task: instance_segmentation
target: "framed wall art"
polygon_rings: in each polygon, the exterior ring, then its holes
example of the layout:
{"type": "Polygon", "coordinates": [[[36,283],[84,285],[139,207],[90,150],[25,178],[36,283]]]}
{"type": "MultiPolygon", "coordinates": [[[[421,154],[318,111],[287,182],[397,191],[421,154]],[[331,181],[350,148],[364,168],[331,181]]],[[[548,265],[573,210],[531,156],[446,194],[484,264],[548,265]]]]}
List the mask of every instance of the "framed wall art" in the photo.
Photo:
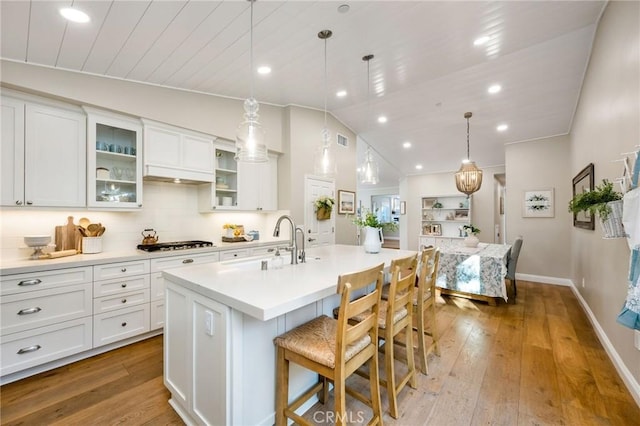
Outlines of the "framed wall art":
{"type": "Polygon", "coordinates": [[[343,190],[338,190],[338,214],[355,214],[355,208],[356,204],[355,199],[355,192],[343,190]]]}
{"type": "MultiPolygon", "coordinates": [[[[574,177],[572,182],[573,186],[573,197],[580,193],[594,190],[594,166],[592,162],[574,177]]],[[[595,229],[595,221],[593,215],[591,215],[589,211],[582,211],[584,212],[574,213],[573,218],[573,223],[574,227],[593,230],[595,229]]]]}
{"type": "Polygon", "coordinates": [[[547,188],[549,189],[529,190],[524,191],[523,202],[523,212],[522,216],[526,218],[553,218],[555,213],[554,198],[554,188],[547,188]]]}

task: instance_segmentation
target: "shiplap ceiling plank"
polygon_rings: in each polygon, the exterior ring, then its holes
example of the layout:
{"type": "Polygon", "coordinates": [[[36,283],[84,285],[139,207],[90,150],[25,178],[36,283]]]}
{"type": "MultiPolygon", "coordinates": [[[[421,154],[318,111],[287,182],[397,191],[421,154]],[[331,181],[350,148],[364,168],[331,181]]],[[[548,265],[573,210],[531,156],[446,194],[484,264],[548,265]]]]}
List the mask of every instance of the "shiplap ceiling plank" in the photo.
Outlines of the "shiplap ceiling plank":
{"type": "MultiPolygon", "coordinates": [[[[606,1],[351,1],[349,13],[338,13],[339,1],[259,1],[254,4],[254,65],[270,65],[271,75],[254,75],[257,101],[279,105],[295,104],[320,109],[324,108],[324,42],[318,39],[317,32],[328,28],[335,34],[327,43],[327,110],[369,143],[384,166],[381,174],[397,181],[398,176],[415,173],[415,163],[423,162],[422,172],[456,170],[465,151],[465,111],[471,111],[472,157],[481,166],[503,164],[505,143],[563,134],[569,131],[599,17],[606,1]],[[370,64],[371,102],[367,98],[367,65],[362,59],[363,54],[375,54],[370,64]],[[487,94],[488,85],[499,82],[504,90],[495,96],[487,94]],[[476,48],[472,41],[481,34],[492,37],[487,44],[476,48]],[[497,133],[495,127],[502,122],[510,125],[508,132],[497,133]],[[348,90],[347,98],[334,97],[338,89],[348,90]],[[375,120],[380,113],[390,120],[382,125],[375,120]],[[413,142],[411,151],[400,148],[403,141],[413,142]]],[[[249,65],[249,3],[245,1],[188,1],[184,0],[144,1],[105,0],[1,1],[1,58],[93,73],[241,99],[248,97],[251,72],[249,65]],[[58,7],[72,4],[90,14],[92,21],[84,25],[67,23],[58,15],[58,7]]]]}

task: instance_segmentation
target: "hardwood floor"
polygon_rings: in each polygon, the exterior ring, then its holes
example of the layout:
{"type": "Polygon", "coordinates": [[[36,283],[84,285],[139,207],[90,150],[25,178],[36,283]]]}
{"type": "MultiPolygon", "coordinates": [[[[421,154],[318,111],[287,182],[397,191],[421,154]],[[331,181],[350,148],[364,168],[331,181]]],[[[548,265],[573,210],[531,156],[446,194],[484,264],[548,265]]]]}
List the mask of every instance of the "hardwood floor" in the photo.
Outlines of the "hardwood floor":
{"type": "MultiPolygon", "coordinates": [[[[640,418],[640,410],[625,387],[599,342],[589,322],[569,288],[518,281],[517,304],[500,302],[497,307],[456,297],[438,298],[438,326],[441,336],[441,357],[429,356],[430,376],[418,375],[418,390],[407,388],[399,395],[400,418],[396,420],[385,414],[384,423],[392,425],[636,425],[640,418]]],[[[162,335],[139,343],[0,387],[1,406],[0,421],[1,425],[113,425],[181,425],[181,421],[167,402],[169,395],[162,382],[162,335]]],[[[332,408],[331,397],[327,405],[316,404],[305,416],[318,422],[328,418],[325,411],[332,408]]],[[[357,401],[347,398],[351,419],[360,424],[359,411],[370,412],[357,401]]],[[[353,386],[366,386],[364,379],[355,376],[347,381],[353,386]]],[[[382,390],[383,407],[387,409],[386,392],[382,390]]]]}

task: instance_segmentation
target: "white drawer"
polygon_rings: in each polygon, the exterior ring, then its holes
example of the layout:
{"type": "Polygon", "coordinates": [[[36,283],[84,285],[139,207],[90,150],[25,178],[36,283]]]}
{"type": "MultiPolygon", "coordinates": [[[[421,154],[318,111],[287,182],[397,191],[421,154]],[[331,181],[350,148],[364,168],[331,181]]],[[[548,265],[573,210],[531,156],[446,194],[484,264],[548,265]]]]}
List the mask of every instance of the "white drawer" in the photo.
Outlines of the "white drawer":
{"type": "Polygon", "coordinates": [[[165,317],[165,304],[164,300],[160,300],[156,301],[152,301],[150,305],[150,322],[151,320],[150,326],[151,330],[159,329],[164,327],[165,317]]]}
{"type": "Polygon", "coordinates": [[[151,272],[159,272],[171,268],[195,264],[211,263],[219,261],[219,256],[218,252],[212,252],[210,253],[184,255],[165,257],[161,258],[151,259],[151,272]]]}
{"type": "Polygon", "coordinates": [[[85,283],[92,281],[92,267],[87,267],[75,268],[11,275],[5,276],[0,278],[0,294],[4,295],[29,292],[29,291],[40,290],[55,287],[85,283]]]}
{"type": "Polygon", "coordinates": [[[99,265],[93,266],[94,279],[95,281],[108,279],[121,278],[135,275],[148,274],[150,271],[150,264],[148,260],[142,260],[140,261],[136,261],[99,265]]]}
{"type": "Polygon", "coordinates": [[[275,251],[276,246],[270,246],[272,247],[266,246],[268,247],[256,247],[252,249],[251,255],[255,257],[256,256],[263,256],[272,255],[275,251]]]}
{"type": "Polygon", "coordinates": [[[94,298],[118,294],[130,291],[144,289],[150,287],[150,280],[149,275],[140,275],[142,276],[128,277],[117,279],[93,282],[93,290],[94,298]]]}
{"type": "Polygon", "coordinates": [[[126,292],[121,294],[103,297],[94,299],[94,315],[130,306],[133,306],[149,302],[149,288],[126,292]]]}
{"type": "Polygon", "coordinates": [[[151,273],[150,291],[151,290],[150,296],[151,300],[164,300],[165,289],[166,285],[163,277],[162,272],[151,273]]]}
{"type": "Polygon", "coordinates": [[[220,253],[220,261],[230,260],[243,258],[245,257],[249,257],[251,253],[250,253],[249,249],[242,249],[238,250],[234,250],[222,251],[220,253]]]}
{"type": "Polygon", "coordinates": [[[20,333],[16,333],[3,337],[0,347],[0,354],[2,361],[0,368],[0,375],[5,375],[88,350],[92,349],[92,317],[87,317],[38,328],[20,333]]]}
{"type": "Polygon", "coordinates": [[[0,313],[1,322],[0,329],[2,335],[23,331],[46,325],[92,315],[92,287],[90,283],[31,292],[26,294],[16,294],[2,297],[0,313]]]}
{"type": "Polygon", "coordinates": [[[137,305],[110,312],[94,315],[94,332],[93,341],[94,347],[97,347],[131,337],[149,331],[150,316],[148,304],[137,305]]]}

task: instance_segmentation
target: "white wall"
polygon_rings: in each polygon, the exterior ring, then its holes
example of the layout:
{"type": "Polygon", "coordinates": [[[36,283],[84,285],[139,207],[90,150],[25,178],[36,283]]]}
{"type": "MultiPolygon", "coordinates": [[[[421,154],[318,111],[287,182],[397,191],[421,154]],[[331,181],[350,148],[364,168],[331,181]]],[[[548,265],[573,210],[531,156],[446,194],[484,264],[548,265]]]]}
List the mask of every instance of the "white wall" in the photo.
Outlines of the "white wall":
{"type": "MultiPolygon", "coordinates": [[[[591,57],[570,135],[571,154],[569,175],[574,176],[589,163],[594,163],[596,184],[605,178],[611,180],[621,175],[622,165],[611,161],[621,158],[621,153],[634,150],[634,146],[640,143],[640,2],[611,1],[607,6],[598,27],[591,57]]],[[[627,295],[627,276],[629,265],[629,249],[624,239],[603,240],[601,228],[597,223],[595,232],[572,227],[570,237],[572,254],[570,276],[619,356],[636,380],[636,392],[640,392],[640,352],[633,347],[633,331],[617,323],[616,318],[627,295]],[[582,288],[582,278],[586,284],[582,288]]]]}

